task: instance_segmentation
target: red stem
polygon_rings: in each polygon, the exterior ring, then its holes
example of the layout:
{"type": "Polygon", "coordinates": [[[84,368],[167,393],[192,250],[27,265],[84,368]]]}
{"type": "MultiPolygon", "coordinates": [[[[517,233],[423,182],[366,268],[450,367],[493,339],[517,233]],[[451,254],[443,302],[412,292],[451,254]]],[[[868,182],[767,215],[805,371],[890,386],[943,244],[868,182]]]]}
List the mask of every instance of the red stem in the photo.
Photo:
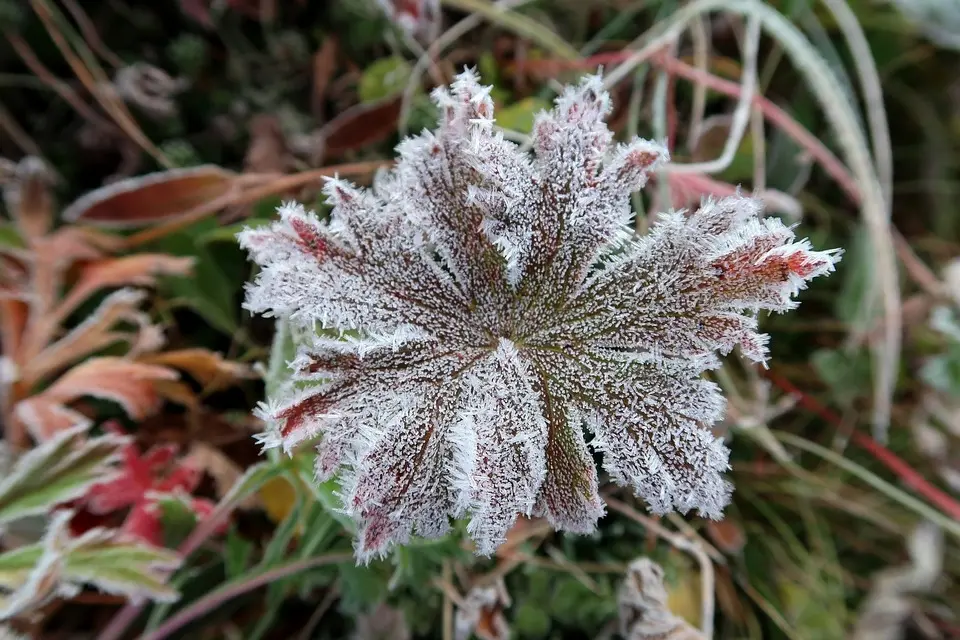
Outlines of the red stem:
{"type": "Polygon", "coordinates": [[[211,592],[180,611],[151,633],[142,636],[140,640],[163,640],[187,625],[216,609],[233,598],[291,575],[310,569],[354,559],[351,552],[344,552],[309,558],[278,567],[242,581],[211,592]]]}
{"type": "MultiPolygon", "coordinates": [[[[851,434],[852,442],[869,453],[895,474],[906,484],[923,496],[942,511],[955,519],[960,520],[960,504],[952,497],[932,484],[900,457],[862,432],[854,430],[851,434]]],[[[764,370],[763,374],[782,390],[796,397],[800,406],[814,413],[835,426],[841,425],[842,419],[838,414],[798,388],[785,378],[770,370],[764,370]]]]}

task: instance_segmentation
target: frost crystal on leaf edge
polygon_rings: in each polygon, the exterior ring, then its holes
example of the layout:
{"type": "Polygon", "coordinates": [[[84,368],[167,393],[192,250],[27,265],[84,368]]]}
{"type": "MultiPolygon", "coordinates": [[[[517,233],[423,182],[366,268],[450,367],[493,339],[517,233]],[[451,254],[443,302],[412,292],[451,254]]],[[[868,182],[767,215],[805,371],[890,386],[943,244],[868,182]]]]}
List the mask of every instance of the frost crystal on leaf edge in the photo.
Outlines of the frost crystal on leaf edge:
{"type": "Polygon", "coordinates": [[[270,426],[259,442],[289,452],[303,442],[317,440],[317,478],[340,476],[344,510],[358,522],[357,558],[364,562],[415,535],[437,537],[449,531],[450,518],[471,517],[467,529],[481,554],[493,553],[519,515],[545,517],[559,530],[590,533],[603,511],[591,449],[602,453],[604,468],[617,483],[629,487],[656,513],[696,510],[706,517],[719,518],[730,497],[727,448],[709,429],[724,411],[720,390],[701,376],[737,345],[748,359],[764,361],[767,337],[756,331],[759,310],[786,311],[797,306],[793,296],[812,278],[832,271],[840,251],[815,251],[777,219],[763,218],[759,201],[739,195],[704,202],[698,211],[664,213],[646,237],[632,237],[629,198],[669,156],[662,146],[644,139],[616,145],[604,122],[611,103],[598,77],[589,77],[560,95],[553,110],[537,117],[532,135],[534,154],[525,154],[493,129],[493,102],[471,70],[432,94],[441,114],[438,128],[401,142],[396,166],[367,190],[334,178],[323,188],[333,213],[324,221],[295,202],[280,206],[278,223],[241,232],[240,243],[263,269],[247,290],[246,307],[253,312],[283,317],[310,336],[299,349],[288,390],[257,410],[270,426]]]}

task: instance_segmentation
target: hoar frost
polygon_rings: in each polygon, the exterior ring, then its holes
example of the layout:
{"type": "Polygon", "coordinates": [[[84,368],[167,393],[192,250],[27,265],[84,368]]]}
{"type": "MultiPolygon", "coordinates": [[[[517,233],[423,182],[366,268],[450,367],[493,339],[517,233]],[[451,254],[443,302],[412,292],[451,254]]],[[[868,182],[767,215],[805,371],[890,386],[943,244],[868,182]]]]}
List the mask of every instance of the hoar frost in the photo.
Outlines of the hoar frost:
{"type": "Polygon", "coordinates": [[[748,359],[764,360],[766,337],[755,330],[758,310],[788,311],[807,280],[832,270],[840,252],[815,252],[777,219],[763,218],[759,202],[741,195],[704,203],[698,211],[665,213],[645,238],[631,235],[629,198],[668,157],[665,148],[643,139],[616,145],[603,120],[611,104],[597,76],[569,89],[534,124],[532,157],[493,131],[493,101],[471,71],[432,95],[441,112],[439,128],[400,143],[398,163],[367,191],[335,178],[324,186],[333,213],[325,221],[296,203],[280,206],[280,220],[270,226],[244,230],[239,239],[262,269],[245,303],[251,311],[283,317],[310,336],[296,358],[289,390],[259,411],[270,426],[262,441],[289,452],[305,440],[318,440],[317,475],[321,481],[340,473],[345,511],[358,521],[357,557],[363,562],[416,535],[434,538],[448,532],[451,518],[470,516],[468,530],[482,555],[495,550],[519,515],[542,515],[560,531],[591,532],[603,511],[591,449],[602,454],[604,468],[617,483],[630,487],[656,513],[693,510],[718,519],[730,497],[727,448],[710,430],[725,406],[719,388],[701,376],[737,345],[748,359]]]}

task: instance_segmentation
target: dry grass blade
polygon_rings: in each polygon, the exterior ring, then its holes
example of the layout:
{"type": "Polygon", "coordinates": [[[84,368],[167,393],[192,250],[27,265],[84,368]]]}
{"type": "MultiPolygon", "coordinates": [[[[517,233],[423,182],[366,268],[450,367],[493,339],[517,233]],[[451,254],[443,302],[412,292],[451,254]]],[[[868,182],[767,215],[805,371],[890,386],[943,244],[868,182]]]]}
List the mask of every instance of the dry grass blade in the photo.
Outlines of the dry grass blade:
{"type": "MultiPolygon", "coordinates": [[[[30,0],[31,6],[46,28],[48,33],[76,76],[125,134],[141,148],[148,153],[162,166],[168,168],[172,166],[166,157],[144,134],[123,102],[115,92],[102,90],[110,85],[109,78],[96,65],[88,67],[80,57],[72,50],[63,34],[55,23],[53,12],[47,0],[30,0]]],[[[93,58],[87,50],[87,58],[93,58]]]]}

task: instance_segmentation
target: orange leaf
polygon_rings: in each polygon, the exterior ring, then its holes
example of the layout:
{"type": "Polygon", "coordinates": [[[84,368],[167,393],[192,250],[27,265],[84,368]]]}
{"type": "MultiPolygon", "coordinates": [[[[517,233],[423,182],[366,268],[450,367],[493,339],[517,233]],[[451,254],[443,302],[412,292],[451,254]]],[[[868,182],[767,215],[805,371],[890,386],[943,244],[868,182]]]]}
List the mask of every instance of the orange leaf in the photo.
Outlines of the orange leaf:
{"type": "Polygon", "coordinates": [[[114,329],[122,320],[139,326],[141,331],[149,325],[149,319],[139,308],[145,297],[145,292],[129,289],[122,289],[111,294],[87,317],[81,323],[55,342],[47,346],[35,357],[20,363],[23,369],[21,374],[26,383],[32,386],[57,371],[65,368],[70,364],[117,342],[125,341],[134,344],[141,332],[118,331],[114,329]]]}
{"type": "Polygon", "coordinates": [[[709,536],[715,545],[724,553],[730,555],[738,554],[743,548],[746,542],[746,536],[741,525],[728,515],[724,520],[715,521],[711,520],[706,520],[706,529],[709,536]]]}
{"type": "Polygon", "coordinates": [[[221,354],[201,348],[192,348],[145,355],[138,359],[142,362],[159,365],[184,371],[209,390],[217,390],[225,388],[238,379],[251,378],[255,376],[251,368],[243,364],[224,359],[221,354]]]}
{"type": "Polygon", "coordinates": [[[72,203],[63,213],[63,218],[70,222],[82,222],[117,227],[139,226],[183,215],[198,207],[227,194],[233,186],[236,174],[212,165],[175,169],[122,180],[89,193],[72,203]]]}
{"type": "Polygon", "coordinates": [[[101,289],[133,285],[146,287],[155,285],[157,275],[187,275],[193,263],[193,258],[183,258],[162,254],[151,254],[145,253],[125,257],[100,260],[84,265],[78,280],[56,310],[56,317],[60,322],[92,294],[101,289]]]}
{"type": "Polygon", "coordinates": [[[70,370],[44,391],[18,403],[14,410],[16,419],[22,421],[36,440],[43,441],[62,430],[90,423],[87,418],[67,405],[85,396],[113,401],[120,405],[128,416],[136,420],[141,420],[159,409],[162,399],[156,389],[156,382],[176,379],[179,375],[169,368],[112,357],[90,359],[70,370]]]}
{"type": "Polygon", "coordinates": [[[7,298],[0,298],[0,346],[5,357],[17,362],[21,339],[28,315],[28,307],[23,301],[7,298]]]}

